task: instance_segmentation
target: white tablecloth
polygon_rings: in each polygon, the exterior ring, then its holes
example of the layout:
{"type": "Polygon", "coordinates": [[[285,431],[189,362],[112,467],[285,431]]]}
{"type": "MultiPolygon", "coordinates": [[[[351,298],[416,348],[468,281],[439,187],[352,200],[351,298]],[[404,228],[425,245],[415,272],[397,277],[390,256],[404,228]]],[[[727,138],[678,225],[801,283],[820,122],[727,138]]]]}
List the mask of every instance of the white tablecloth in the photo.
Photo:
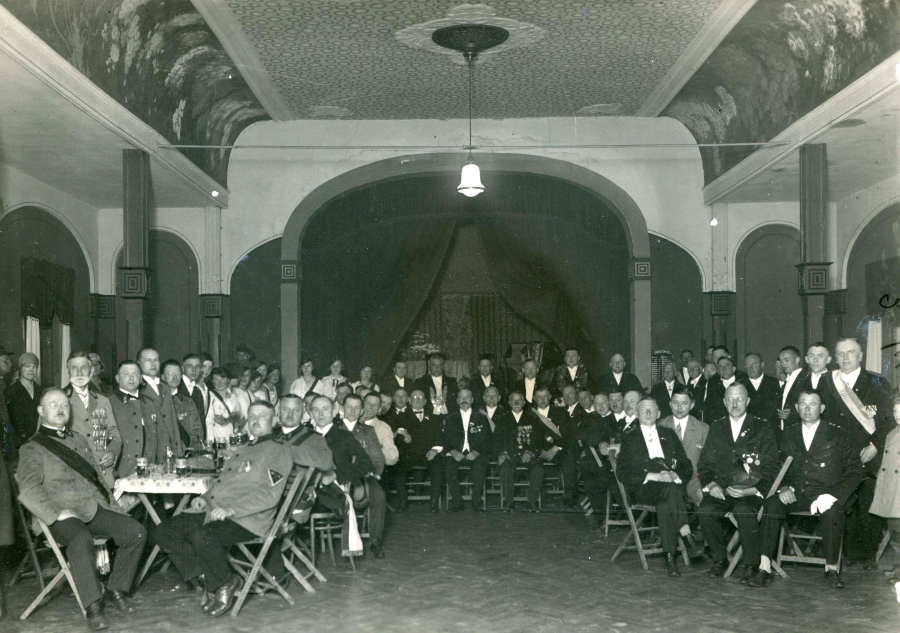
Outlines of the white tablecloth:
{"type": "Polygon", "coordinates": [[[213,482],[213,476],[180,476],[173,474],[154,474],[145,478],[140,478],[135,475],[129,477],[116,480],[114,489],[116,500],[124,493],[165,494],[204,494],[213,482]]]}

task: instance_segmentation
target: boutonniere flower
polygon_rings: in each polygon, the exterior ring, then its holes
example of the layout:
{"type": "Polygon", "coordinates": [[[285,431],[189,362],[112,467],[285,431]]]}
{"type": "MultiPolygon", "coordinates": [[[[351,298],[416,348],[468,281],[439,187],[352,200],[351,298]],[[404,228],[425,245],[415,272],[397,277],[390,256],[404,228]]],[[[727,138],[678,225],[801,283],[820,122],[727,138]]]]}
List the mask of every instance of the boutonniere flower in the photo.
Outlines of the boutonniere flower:
{"type": "Polygon", "coordinates": [[[187,413],[179,413],[178,416],[178,420],[180,421],[187,417],[187,413]]]}
{"type": "Polygon", "coordinates": [[[157,420],[157,414],[153,413],[151,413],[151,421],[156,422],[157,420]]]}
{"type": "Polygon", "coordinates": [[[877,405],[868,405],[864,408],[868,414],[872,416],[876,415],[878,409],[877,405]]]}
{"type": "Polygon", "coordinates": [[[553,439],[551,435],[550,437],[549,434],[546,438],[546,441],[552,444],[553,443],[553,439]]]}

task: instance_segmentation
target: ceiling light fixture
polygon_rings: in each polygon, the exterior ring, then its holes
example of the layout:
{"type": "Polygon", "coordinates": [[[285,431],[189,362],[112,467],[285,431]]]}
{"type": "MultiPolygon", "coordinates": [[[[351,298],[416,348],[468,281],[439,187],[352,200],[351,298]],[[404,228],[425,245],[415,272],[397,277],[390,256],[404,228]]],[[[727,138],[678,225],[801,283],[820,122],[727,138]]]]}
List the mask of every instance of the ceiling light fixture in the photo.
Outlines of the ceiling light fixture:
{"type": "Polygon", "coordinates": [[[462,52],[467,64],[469,89],[469,143],[465,148],[469,153],[466,163],[461,172],[461,181],[457,188],[459,192],[468,197],[475,197],[485,189],[480,178],[480,170],[475,161],[471,151],[475,148],[472,143],[473,93],[473,83],[474,61],[479,52],[501,44],[509,38],[509,32],[503,28],[482,24],[466,24],[445,27],[434,31],[431,38],[437,45],[462,52]]]}

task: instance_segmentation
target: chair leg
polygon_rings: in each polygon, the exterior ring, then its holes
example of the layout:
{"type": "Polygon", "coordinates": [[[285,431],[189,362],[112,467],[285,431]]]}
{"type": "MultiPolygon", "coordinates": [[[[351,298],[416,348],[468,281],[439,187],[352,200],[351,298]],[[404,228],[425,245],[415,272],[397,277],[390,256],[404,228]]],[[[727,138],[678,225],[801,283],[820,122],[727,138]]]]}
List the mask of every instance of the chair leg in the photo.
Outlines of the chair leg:
{"type": "Polygon", "coordinates": [[[326,578],[311,561],[301,549],[294,542],[289,542],[289,548],[294,555],[306,566],[312,576],[321,582],[327,582],[326,578]]]}
{"type": "Polygon", "coordinates": [[[356,573],[355,559],[356,558],[352,555],[348,557],[350,561],[351,566],[353,573],[356,573]]]}
{"type": "Polygon", "coordinates": [[[679,546],[681,550],[682,556],[686,566],[690,567],[691,563],[687,548],[684,543],[683,537],[679,533],[678,540],[679,546]]]}
{"type": "Polygon", "coordinates": [[[876,563],[880,560],[890,541],[892,533],[891,529],[887,529],[879,545],[876,555],[876,563]]]}
{"type": "Polygon", "coordinates": [[[40,593],[23,613],[20,617],[21,620],[25,620],[41,603],[44,599],[66,576],[65,571],[61,570],[54,577],[43,589],[40,593]]]}
{"type": "Polygon", "coordinates": [[[327,543],[333,566],[337,567],[336,566],[336,562],[335,553],[333,545],[333,535],[331,529],[327,529],[324,533],[327,537],[327,543]]]}
{"type": "Polygon", "coordinates": [[[282,555],[284,563],[286,567],[294,577],[308,593],[316,593],[315,589],[312,586],[300,572],[290,561],[287,556],[282,555]]]}

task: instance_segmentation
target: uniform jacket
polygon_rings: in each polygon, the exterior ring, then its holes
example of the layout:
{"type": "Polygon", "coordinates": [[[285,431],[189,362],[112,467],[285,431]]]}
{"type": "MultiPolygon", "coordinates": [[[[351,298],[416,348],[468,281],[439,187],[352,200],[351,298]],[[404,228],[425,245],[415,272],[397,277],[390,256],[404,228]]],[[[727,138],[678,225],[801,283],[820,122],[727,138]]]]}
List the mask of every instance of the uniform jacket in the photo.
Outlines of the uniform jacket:
{"type": "MultiPolygon", "coordinates": [[[[487,388],[484,384],[481,374],[477,373],[476,375],[470,378],[470,386],[473,396],[473,409],[477,410],[485,406],[484,399],[484,393],[487,388]]],[[[503,403],[507,401],[507,392],[501,376],[493,372],[490,377],[490,386],[497,388],[500,394],[500,402],[503,403]]]]}
{"type": "Polygon", "coordinates": [[[200,388],[201,383],[196,382],[192,390],[189,390],[184,378],[179,385],[179,393],[188,398],[195,404],[199,418],[203,422],[201,439],[205,439],[205,423],[208,406],[209,390],[200,388]]]}
{"type": "MultiPolygon", "coordinates": [[[[177,392],[171,396],[178,424],[180,428],[179,433],[183,440],[185,436],[189,439],[185,446],[199,447],[205,435],[205,424],[202,420],[195,401],[191,398],[182,382],[177,392]]],[[[199,389],[195,387],[194,393],[202,397],[199,389]]]]}
{"type": "MultiPolygon", "coordinates": [[[[651,387],[650,395],[657,403],[660,414],[660,418],[664,418],[671,415],[671,408],[670,403],[671,397],[667,387],[665,381],[661,381],[651,387]]],[[[673,390],[678,383],[677,379],[673,383],[673,390]]]]}
{"type": "Polygon", "coordinates": [[[608,394],[613,391],[617,391],[623,394],[623,395],[629,391],[636,391],[643,394],[644,390],[638,378],[633,373],[627,372],[623,372],[621,378],[621,382],[617,383],[614,375],[611,371],[601,375],[599,391],[608,394]]]}
{"type": "MultiPolygon", "coordinates": [[[[171,448],[177,458],[182,456],[184,447],[177,426],[177,417],[169,388],[160,381],[158,394],[146,381],[142,381],[139,392],[145,403],[145,412],[147,416],[144,421],[145,427],[154,427],[156,435],[156,454],[152,461],[165,464],[167,448],[171,448]]],[[[148,453],[148,457],[152,456],[148,453]]]]}
{"type": "Polygon", "coordinates": [[[854,451],[847,430],[821,419],[808,451],[803,440],[802,423],[786,428],[783,434],[781,444],[781,461],[790,456],[794,458],[780,486],[793,486],[797,492],[805,494],[809,499],[814,500],[821,494],[831,494],[844,505],[863,480],[863,470],[858,451],[854,451]]]}
{"type": "MultiPolygon", "coordinates": [[[[699,478],[698,469],[701,452],[707,440],[710,426],[691,415],[688,415],[686,425],[681,442],[687,456],[693,467],[693,474],[687,484],[688,495],[695,501],[700,499],[700,493],[702,489],[699,478]]],[[[658,425],[675,431],[675,418],[671,415],[659,420],[658,425]]]]}
{"type": "Polygon", "coordinates": [[[258,536],[263,536],[272,525],[287,482],[295,464],[307,468],[314,468],[324,472],[334,468],[330,452],[321,442],[313,443],[305,442],[299,446],[278,443],[269,435],[237,448],[231,459],[226,461],[223,471],[204,495],[208,502],[205,524],[211,521],[210,514],[217,507],[234,510],[235,514],[228,518],[258,536]]]}
{"type": "Polygon", "coordinates": [[[749,377],[741,380],[748,392],[749,402],[747,410],[750,414],[763,419],[780,428],[780,419],[775,411],[780,408],[781,388],[777,379],[771,376],[763,374],[759,389],[755,389],[749,377]]]}
{"type": "MultiPolygon", "coordinates": [[[[93,519],[99,507],[112,511],[121,512],[119,507],[108,502],[96,487],[87,479],[64,463],[61,459],[44,447],[32,440],[20,447],[20,457],[16,478],[19,489],[19,500],[34,516],[48,525],[54,524],[62,510],[70,510],[81,522],[88,523],[93,519]]],[[[81,456],[94,467],[103,482],[103,473],[94,460],[88,441],[80,434],[70,433],[64,438],[52,437],[81,456]]],[[[36,521],[32,528],[39,531],[36,521]]]]}
{"type": "MultiPolygon", "coordinates": [[[[122,439],[117,424],[114,411],[108,398],[99,392],[93,383],[88,383],[88,406],[86,410],[80,396],[75,393],[73,385],[69,384],[65,387],[64,391],[69,398],[70,406],[70,414],[69,429],[73,432],[81,435],[88,440],[88,444],[94,455],[95,461],[99,462],[99,457],[104,451],[112,452],[118,460],[122,450],[122,439]],[[93,443],[93,430],[91,418],[94,412],[101,409],[106,412],[107,434],[108,438],[106,451],[99,448],[93,443]]],[[[109,467],[103,475],[109,486],[114,484],[114,469],[109,467]]]]}
{"type": "MultiPolygon", "coordinates": [[[[643,434],[637,426],[633,431],[624,434],[617,459],[617,476],[619,480],[625,487],[627,492],[631,494],[642,486],[648,473],[661,472],[662,468],[655,460],[651,460],[643,434]]],[[[666,462],[675,473],[685,482],[689,481],[692,475],[692,466],[685,452],[681,442],[674,431],[665,427],[657,427],[657,432],[666,462]]]]}
{"type": "Polygon", "coordinates": [[[881,463],[875,488],[874,499],[869,511],[873,514],[887,518],[900,518],[900,426],[895,426],[886,439],[881,463]]]}
{"type": "Polygon", "coordinates": [[[858,452],[871,442],[878,451],[878,455],[863,467],[868,476],[877,478],[887,435],[895,426],[892,415],[891,387],[887,380],[879,374],[870,372],[862,368],[852,390],[866,407],[874,407],[875,432],[870,436],[866,430],[851,413],[838,394],[830,373],[825,377],[827,379],[824,418],[837,424],[848,431],[851,444],[858,452]]]}
{"type": "MultiPolygon", "coordinates": [[[[385,457],[378,437],[375,429],[359,420],[350,432],[356,440],[366,451],[373,466],[375,475],[380,478],[385,466],[385,457]]],[[[349,430],[344,423],[340,421],[346,430],[349,430]]]]}
{"type": "MultiPolygon", "coordinates": [[[[492,437],[490,423],[485,415],[473,409],[469,420],[468,439],[470,451],[476,451],[489,460],[492,453],[492,437]]],[[[465,436],[461,413],[457,411],[447,416],[444,423],[443,438],[444,453],[448,454],[454,450],[463,452],[465,436]]]]}
{"type": "Polygon", "coordinates": [[[15,380],[5,389],[5,402],[11,426],[15,432],[15,441],[17,447],[22,445],[34,434],[38,427],[38,421],[39,415],[37,411],[43,391],[40,385],[34,382],[34,399],[19,380],[15,380]]]}
{"type": "MultiPolygon", "coordinates": [[[[573,423],[566,407],[559,407],[551,405],[549,409],[549,418],[557,428],[560,433],[555,432],[549,427],[538,417],[539,425],[535,443],[535,447],[537,451],[549,450],[555,446],[558,446],[564,450],[570,447],[571,441],[573,423]]],[[[537,416],[537,407],[534,407],[534,412],[537,416]]],[[[575,411],[579,410],[577,404],[575,411]]]]}
{"type": "Polygon", "coordinates": [[[156,461],[156,450],[157,440],[154,426],[145,426],[145,419],[149,419],[149,415],[145,410],[146,404],[140,396],[136,398],[117,388],[109,398],[109,402],[117,421],[117,426],[122,442],[122,449],[116,465],[116,474],[119,478],[131,476],[135,472],[137,458],[146,456],[152,461],[156,461]]]}
{"type": "Polygon", "coordinates": [[[698,467],[698,473],[701,485],[705,487],[712,482],[716,482],[723,490],[729,487],[732,474],[741,467],[741,458],[745,455],[755,454],[759,456],[760,465],[754,468],[763,476],[756,487],[763,495],[767,494],[773,483],[781,466],[775,431],[769,423],[747,413],[736,442],[733,440],[730,419],[727,415],[710,424],[706,442],[701,451],[698,467]]]}
{"type": "Polygon", "coordinates": [[[375,468],[366,450],[341,423],[335,422],[324,437],[332,454],[337,482],[343,484],[353,482],[357,483],[363,481],[370,474],[375,474],[375,468]]]}
{"type": "Polygon", "coordinates": [[[567,366],[564,364],[556,368],[554,375],[553,395],[557,397],[561,396],[563,389],[568,386],[574,386],[579,391],[586,389],[591,390],[593,385],[589,371],[583,364],[579,363],[576,369],[576,373],[573,381],[567,366]]]}
{"type": "MultiPolygon", "coordinates": [[[[491,436],[492,445],[491,456],[495,461],[503,452],[509,457],[514,458],[517,453],[516,446],[517,428],[515,420],[511,412],[499,405],[495,410],[492,418],[488,418],[491,425],[492,423],[491,436]]],[[[488,417],[486,409],[480,409],[482,414],[488,417]]]]}
{"type": "Polygon", "coordinates": [[[390,426],[385,422],[376,417],[376,418],[365,421],[365,424],[369,426],[375,430],[384,458],[385,466],[393,466],[398,462],[399,456],[399,451],[394,440],[394,433],[390,426]]]}

